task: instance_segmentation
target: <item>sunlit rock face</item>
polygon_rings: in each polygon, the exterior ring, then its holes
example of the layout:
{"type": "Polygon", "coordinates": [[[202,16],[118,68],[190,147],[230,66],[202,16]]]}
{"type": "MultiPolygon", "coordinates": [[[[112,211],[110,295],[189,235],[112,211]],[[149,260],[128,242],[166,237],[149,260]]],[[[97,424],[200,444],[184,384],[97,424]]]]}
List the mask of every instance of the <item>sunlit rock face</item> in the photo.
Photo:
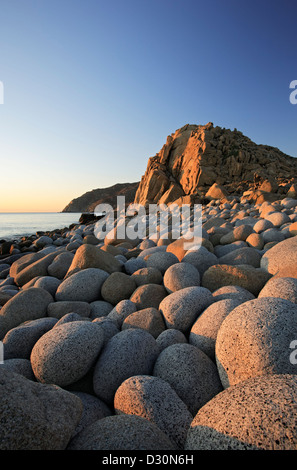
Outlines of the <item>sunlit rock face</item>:
{"type": "Polygon", "coordinates": [[[214,127],[212,123],[204,125],[186,125],[167,137],[167,141],[159,152],[153,157],[149,158],[146,172],[142,177],[136,193],[134,202],[143,205],[158,203],[170,204],[174,202],[178,204],[197,202],[205,195],[214,184],[220,191],[208,196],[221,198],[238,191],[254,190],[259,192],[248,194],[253,199],[265,194],[288,191],[291,186],[291,178],[297,168],[297,161],[276,148],[256,144],[236,129],[232,131],[218,126],[214,127]]]}

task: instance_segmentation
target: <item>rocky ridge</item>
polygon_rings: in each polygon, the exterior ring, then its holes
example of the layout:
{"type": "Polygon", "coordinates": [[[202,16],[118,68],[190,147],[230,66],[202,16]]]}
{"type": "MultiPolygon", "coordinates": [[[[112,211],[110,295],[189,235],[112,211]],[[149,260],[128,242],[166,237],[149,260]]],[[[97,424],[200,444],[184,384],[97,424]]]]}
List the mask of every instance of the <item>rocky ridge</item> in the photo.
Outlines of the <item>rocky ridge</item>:
{"type": "Polygon", "coordinates": [[[225,197],[237,195],[247,192],[246,196],[250,199],[256,200],[275,200],[287,194],[294,182],[297,169],[297,160],[285,154],[276,148],[265,145],[257,145],[235,128],[233,131],[209,123],[205,125],[186,125],[167,137],[167,141],[159,152],[155,156],[150,158],[145,173],[142,177],[135,198],[135,202],[144,205],[161,203],[168,204],[198,203],[204,200],[205,195],[207,199],[221,199],[225,197]]]}
{"type": "Polygon", "coordinates": [[[285,197],[295,197],[297,193],[297,182],[295,177],[297,169],[297,159],[285,154],[275,147],[257,144],[236,129],[232,130],[209,124],[203,125],[187,124],[170,135],[160,151],[153,157],[149,158],[146,170],[140,182],[117,184],[107,188],[100,188],[87,192],[81,196],[74,199],[64,208],[62,212],[79,212],[92,214],[99,203],[110,204],[115,210],[117,206],[117,196],[125,196],[126,207],[133,202],[147,207],[150,204],[170,204],[175,203],[179,205],[206,202],[213,199],[230,200],[234,196],[245,195],[246,199],[259,203],[266,201],[273,201],[285,197]]]}
{"type": "Polygon", "coordinates": [[[115,209],[117,205],[117,196],[125,196],[125,200],[127,205],[128,205],[134,201],[135,194],[138,187],[139,182],[132,183],[119,183],[109,187],[105,188],[100,188],[92,190],[87,192],[81,196],[72,200],[61,212],[70,212],[93,213],[95,209],[98,204],[109,204],[115,209]]]}

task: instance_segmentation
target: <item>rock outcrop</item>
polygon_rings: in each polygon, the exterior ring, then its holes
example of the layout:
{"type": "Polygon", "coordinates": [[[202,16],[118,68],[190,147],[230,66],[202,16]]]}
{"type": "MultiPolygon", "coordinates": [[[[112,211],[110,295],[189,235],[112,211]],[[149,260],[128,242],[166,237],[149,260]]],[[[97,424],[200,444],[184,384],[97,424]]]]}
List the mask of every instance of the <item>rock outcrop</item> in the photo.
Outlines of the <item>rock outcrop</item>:
{"type": "Polygon", "coordinates": [[[247,200],[274,200],[290,191],[295,191],[294,179],[297,169],[297,159],[287,155],[276,148],[264,145],[259,145],[253,142],[236,129],[232,131],[218,126],[214,127],[211,122],[206,125],[186,125],[167,137],[167,142],[157,154],[149,159],[146,171],[142,178],[136,193],[134,202],[144,205],[162,203],[169,205],[174,202],[178,204],[204,202],[203,199],[222,198],[234,194],[241,194],[245,191],[247,200]]]}
{"type": "Polygon", "coordinates": [[[115,210],[117,203],[117,196],[125,196],[125,201],[127,205],[133,203],[136,191],[140,182],[136,182],[132,183],[121,183],[105,188],[100,188],[92,190],[87,192],[81,196],[72,200],[61,212],[93,213],[97,205],[102,204],[110,204],[115,210]]]}

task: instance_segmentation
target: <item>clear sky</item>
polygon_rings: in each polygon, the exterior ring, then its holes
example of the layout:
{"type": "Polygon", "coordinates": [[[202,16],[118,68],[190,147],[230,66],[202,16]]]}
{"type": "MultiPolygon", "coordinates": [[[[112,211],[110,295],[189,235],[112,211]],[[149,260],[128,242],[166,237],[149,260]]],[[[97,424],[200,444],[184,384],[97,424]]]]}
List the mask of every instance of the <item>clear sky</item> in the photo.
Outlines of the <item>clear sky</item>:
{"type": "Polygon", "coordinates": [[[297,0],[65,0],[0,0],[0,80],[4,87],[4,103],[0,105],[0,212],[60,211],[74,198],[90,190],[119,183],[139,181],[145,171],[148,159],[160,150],[169,134],[186,124],[205,124],[210,121],[219,126],[231,129],[237,128],[258,144],[272,145],[297,158],[297,106],[290,103],[290,82],[297,79],[297,0]]]}

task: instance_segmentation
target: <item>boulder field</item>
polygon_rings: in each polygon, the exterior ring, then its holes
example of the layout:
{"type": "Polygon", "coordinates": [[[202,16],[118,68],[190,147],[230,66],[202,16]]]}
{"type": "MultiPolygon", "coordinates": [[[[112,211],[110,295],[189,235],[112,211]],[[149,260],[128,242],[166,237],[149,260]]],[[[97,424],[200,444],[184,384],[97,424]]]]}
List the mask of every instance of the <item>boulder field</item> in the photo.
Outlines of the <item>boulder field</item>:
{"type": "MultiPolygon", "coordinates": [[[[213,199],[202,206],[202,228],[200,240],[191,246],[184,238],[174,239],[170,225],[168,238],[161,236],[161,231],[136,239],[112,237],[101,240],[95,236],[97,222],[72,226],[67,230],[35,235],[15,242],[6,253],[3,247],[0,262],[0,336],[3,360],[0,366],[0,450],[232,450],[297,450],[297,246],[297,200],[289,197],[259,204],[242,197],[227,201],[213,199]]],[[[131,215],[126,222],[134,221],[131,215]]]]}

